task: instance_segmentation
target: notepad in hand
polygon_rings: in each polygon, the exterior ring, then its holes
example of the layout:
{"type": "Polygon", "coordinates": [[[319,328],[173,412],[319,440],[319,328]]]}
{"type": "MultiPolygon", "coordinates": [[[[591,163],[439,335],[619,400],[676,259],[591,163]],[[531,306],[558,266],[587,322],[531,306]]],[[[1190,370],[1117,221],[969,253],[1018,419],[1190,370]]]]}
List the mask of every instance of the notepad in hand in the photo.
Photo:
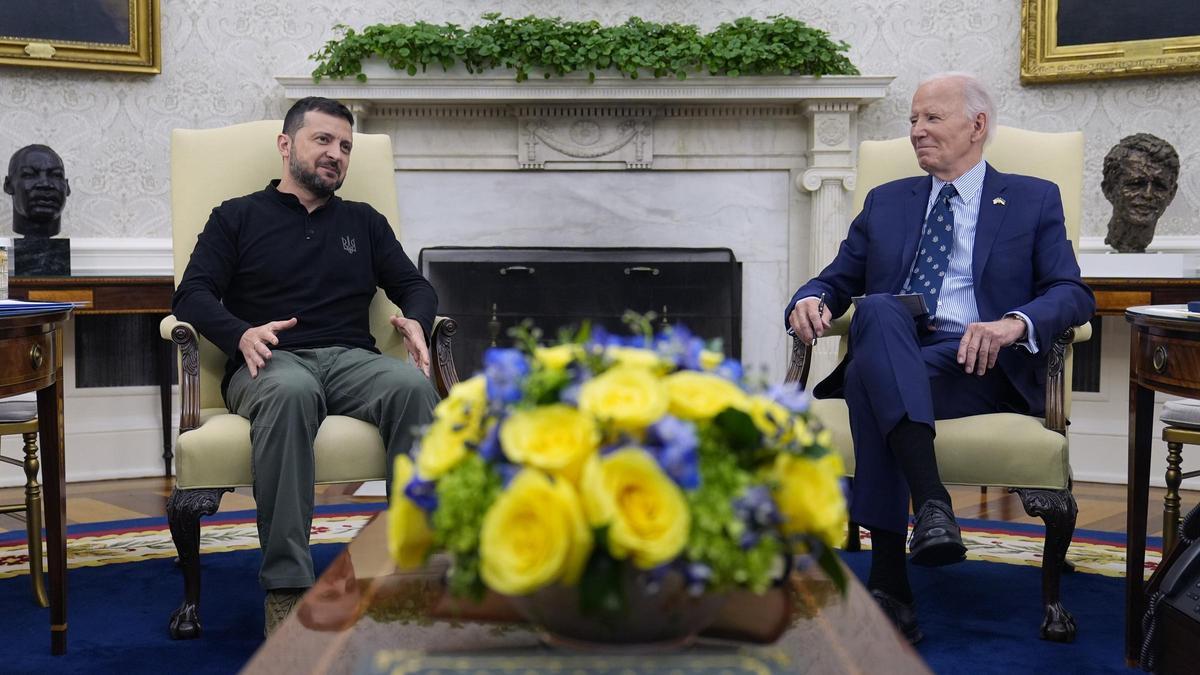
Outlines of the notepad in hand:
{"type": "MultiPolygon", "coordinates": [[[[914,317],[919,317],[923,315],[927,315],[929,312],[923,295],[914,293],[903,293],[893,295],[909,312],[914,317]]],[[[851,298],[852,302],[856,307],[865,296],[857,296],[851,298]]]]}

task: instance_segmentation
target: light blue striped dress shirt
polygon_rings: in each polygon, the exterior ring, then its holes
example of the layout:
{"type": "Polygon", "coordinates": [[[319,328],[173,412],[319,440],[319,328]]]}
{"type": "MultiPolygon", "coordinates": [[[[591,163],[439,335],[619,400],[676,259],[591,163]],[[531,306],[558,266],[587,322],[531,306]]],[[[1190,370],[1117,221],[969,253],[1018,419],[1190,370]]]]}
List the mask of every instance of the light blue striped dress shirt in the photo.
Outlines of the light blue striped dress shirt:
{"type": "MultiPolygon", "coordinates": [[[[969,324],[980,320],[973,287],[972,258],[983,184],[986,172],[986,162],[982,160],[972,168],[952,182],[958,194],[949,201],[954,217],[954,241],[950,257],[948,270],[942,286],[933,321],[935,330],[964,333],[969,324]]],[[[1026,338],[1017,342],[1034,354],[1038,352],[1030,319],[1021,312],[1010,312],[1022,319],[1026,325],[1026,338]]],[[[925,214],[927,218],[941,190],[948,183],[932,175],[932,187],[925,214]]]]}

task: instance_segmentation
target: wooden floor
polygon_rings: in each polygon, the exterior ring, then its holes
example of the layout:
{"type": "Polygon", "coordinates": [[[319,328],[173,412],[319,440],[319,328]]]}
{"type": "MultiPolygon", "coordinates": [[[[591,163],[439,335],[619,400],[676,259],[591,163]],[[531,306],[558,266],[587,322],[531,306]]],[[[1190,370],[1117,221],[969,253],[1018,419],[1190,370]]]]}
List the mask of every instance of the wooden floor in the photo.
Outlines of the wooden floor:
{"type": "MultiPolygon", "coordinates": [[[[67,488],[67,524],[87,523],[160,516],[164,516],[166,500],[171,490],[172,480],[164,478],[133,479],[69,484],[67,488]]],[[[1107,484],[1077,483],[1073,490],[1079,505],[1077,528],[1110,532],[1125,532],[1125,486],[1107,484]]],[[[1023,523],[1040,523],[1040,520],[1026,515],[1017,496],[993,487],[984,495],[976,488],[952,488],[951,492],[956,514],[960,517],[1023,523]]],[[[359,498],[352,496],[358,484],[318,486],[316,501],[319,505],[379,501],[379,498],[359,498]]],[[[1161,508],[1164,489],[1151,488],[1147,533],[1153,536],[1162,534],[1161,508]]],[[[250,488],[243,488],[224,496],[220,511],[254,509],[250,488]]],[[[24,513],[0,514],[0,532],[24,529],[24,513]]],[[[0,503],[22,502],[24,498],[24,488],[1,488],[0,503]]],[[[1200,501],[1200,491],[1184,491],[1182,513],[1200,501]]]]}

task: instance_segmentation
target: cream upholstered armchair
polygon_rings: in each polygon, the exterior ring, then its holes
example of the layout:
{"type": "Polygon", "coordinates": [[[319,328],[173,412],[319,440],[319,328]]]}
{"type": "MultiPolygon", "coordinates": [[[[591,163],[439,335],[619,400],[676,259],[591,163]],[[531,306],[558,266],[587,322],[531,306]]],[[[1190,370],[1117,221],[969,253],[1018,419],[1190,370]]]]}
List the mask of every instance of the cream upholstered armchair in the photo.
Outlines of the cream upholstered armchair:
{"type": "MultiPolygon", "coordinates": [[[[180,347],[181,415],[175,453],[177,483],[167,504],[168,520],[184,576],[184,601],[172,614],[169,626],[172,638],[188,639],[200,636],[199,603],[200,578],[199,557],[200,518],[215,512],[225,491],[252,484],[249,422],[225,409],[220,390],[226,355],[186,324],[169,315],[160,326],[162,336],[180,347]]],[[[176,129],[172,135],[171,158],[173,242],[176,283],[181,278],[197,239],[213,208],[225,200],[260,190],[280,174],[281,161],[275,141],[283,122],[270,120],[205,130],[176,129]]],[[[386,474],[385,450],[377,427],[346,416],[328,416],[318,430],[315,446],[317,483],[338,483],[382,479],[386,474]]],[[[347,199],[368,202],[395,226],[399,223],[391,142],[388,136],[355,133],[350,169],[339,195],[347,199]]],[[[457,380],[449,344],[457,328],[452,319],[437,317],[430,341],[432,378],[442,396],[457,380]]],[[[388,320],[400,311],[379,290],[371,307],[371,328],[379,350],[407,360],[404,342],[388,320]]]]}
{"type": "MultiPolygon", "coordinates": [[[[1042,639],[1065,642],[1073,641],[1076,629],[1073,617],[1059,602],[1059,584],[1062,571],[1070,568],[1064,559],[1075,529],[1077,506],[1071,491],[1071,472],[1066,431],[1070,409],[1072,344],[1087,340],[1091,334],[1090,323],[1068,330],[1052,345],[1041,346],[1049,351],[1045,419],[1011,413],[988,414],[937,422],[935,449],[942,478],[948,484],[1009,487],[1019,494],[1027,514],[1042,518],[1046,527],[1042,574],[1044,617],[1040,632],[1042,639]]],[[[984,157],[999,171],[1036,176],[1055,182],[1061,190],[1068,238],[1078,247],[1082,189],[1083,133],[1041,133],[1000,126],[984,157]]],[[[892,180],[921,174],[908,137],[882,141],[866,141],[859,146],[857,182],[852,212],[859,213],[871,188],[892,180]]],[[[843,399],[813,400],[813,411],[831,431],[852,476],[855,467],[847,404],[843,399]]],[[[806,385],[812,349],[797,338],[794,343],[787,379],[806,385]]],[[[834,322],[827,336],[848,334],[851,311],[834,322]]],[[[851,524],[848,549],[858,550],[858,526],[851,524]]],[[[839,357],[845,355],[846,343],[842,339],[839,357]]]]}

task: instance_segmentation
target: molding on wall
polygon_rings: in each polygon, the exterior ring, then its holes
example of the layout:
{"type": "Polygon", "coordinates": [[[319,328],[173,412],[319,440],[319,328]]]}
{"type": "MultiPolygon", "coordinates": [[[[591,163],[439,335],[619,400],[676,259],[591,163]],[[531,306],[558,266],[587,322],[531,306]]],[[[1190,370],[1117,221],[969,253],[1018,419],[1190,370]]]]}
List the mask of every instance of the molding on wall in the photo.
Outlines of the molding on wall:
{"type": "Polygon", "coordinates": [[[361,103],[363,112],[371,116],[373,107],[383,103],[540,102],[557,101],[576,103],[583,101],[675,101],[757,102],[820,99],[844,99],[863,103],[884,97],[893,76],[763,76],[736,78],[698,74],[681,81],[671,78],[644,78],[633,80],[616,73],[597,72],[594,83],[589,83],[586,74],[577,73],[545,80],[536,77],[524,82],[517,82],[511,73],[501,71],[470,74],[460,65],[445,72],[435,69],[412,76],[396,72],[379,59],[368,59],[362,66],[367,81],[325,79],[315,84],[310,75],[277,77],[287,99],[294,100],[308,96],[322,96],[361,103]]]}

